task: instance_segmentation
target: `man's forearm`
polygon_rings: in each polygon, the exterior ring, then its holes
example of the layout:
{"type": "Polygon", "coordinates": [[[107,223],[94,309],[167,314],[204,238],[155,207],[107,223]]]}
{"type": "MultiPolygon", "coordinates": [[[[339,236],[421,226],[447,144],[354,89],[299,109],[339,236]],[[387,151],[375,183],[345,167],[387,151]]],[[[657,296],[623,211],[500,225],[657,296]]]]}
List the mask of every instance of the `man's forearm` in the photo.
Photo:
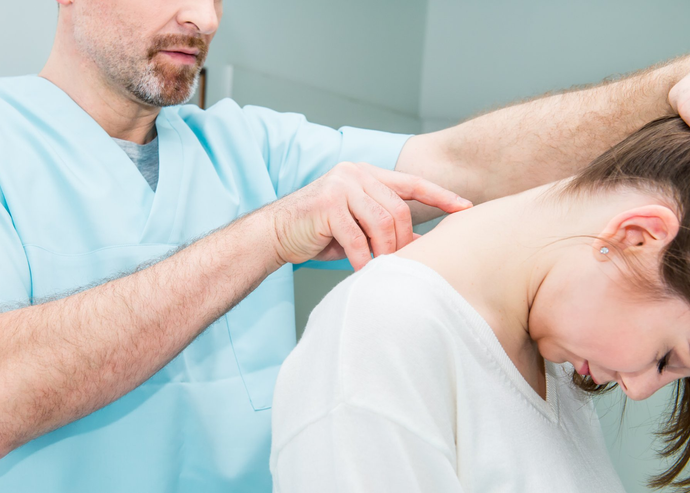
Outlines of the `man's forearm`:
{"type": "Polygon", "coordinates": [[[425,177],[477,203],[504,196],[572,175],[600,154],[651,120],[674,113],[668,102],[668,94],[671,87],[690,71],[690,57],[683,57],[665,65],[638,72],[622,79],[579,90],[544,97],[489,113],[446,130],[412,138],[402,151],[396,169],[425,177]]]}
{"type": "Polygon", "coordinates": [[[214,233],[147,269],[60,300],[0,314],[0,457],[29,440],[99,409],[138,386],[171,360],[211,323],[241,300],[272,272],[285,263],[302,263],[311,259],[334,260],[346,253],[353,266],[361,268],[371,259],[370,241],[382,255],[392,253],[412,241],[412,224],[402,198],[416,200],[442,208],[445,212],[457,212],[467,205],[454,194],[418,178],[378,169],[366,164],[341,163],[317,180],[214,233]]]}
{"type": "Polygon", "coordinates": [[[270,216],[259,212],[237,221],[149,268],[60,300],[0,314],[0,457],[29,440],[99,409],[135,388],[164,366],[209,325],[243,298],[281,264],[271,249],[273,229],[270,216]]]}

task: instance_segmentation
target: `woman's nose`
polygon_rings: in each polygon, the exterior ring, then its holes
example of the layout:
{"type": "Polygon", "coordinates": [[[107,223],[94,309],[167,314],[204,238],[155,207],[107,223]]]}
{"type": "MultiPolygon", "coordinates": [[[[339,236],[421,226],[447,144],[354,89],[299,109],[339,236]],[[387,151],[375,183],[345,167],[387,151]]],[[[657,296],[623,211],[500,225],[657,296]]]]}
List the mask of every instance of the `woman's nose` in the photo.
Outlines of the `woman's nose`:
{"type": "Polygon", "coordinates": [[[630,374],[619,374],[619,384],[622,389],[629,398],[637,401],[647,399],[668,382],[664,382],[655,367],[647,371],[630,374]]]}

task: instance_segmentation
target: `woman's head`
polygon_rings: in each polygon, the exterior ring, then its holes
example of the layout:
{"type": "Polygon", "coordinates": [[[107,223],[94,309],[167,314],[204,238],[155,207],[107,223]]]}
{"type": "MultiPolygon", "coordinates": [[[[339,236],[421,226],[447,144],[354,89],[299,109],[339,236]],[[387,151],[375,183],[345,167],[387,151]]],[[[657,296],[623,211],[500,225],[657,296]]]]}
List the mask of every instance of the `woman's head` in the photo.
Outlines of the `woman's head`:
{"type": "Polygon", "coordinates": [[[559,189],[557,198],[568,205],[569,212],[562,217],[564,221],[584,223],[571,230],[588,233],[567,243],[581,246],[564,250],[560,261],[553,264],[537,292],[530,313],[530,332],[544,357],[553,361],[570,361],[582,375],[589,375],[593,383],[617,382],[632,399],[644,399],[666,384],[690,374],[690,214],[685,213],[690,210],[690,130],[681,119],[665,119],[651,123],[595,160],[587,169],[559,189]],[[587,203],[587,208],[576,207],[587,203]]]}
{"type": "Polygon", "coordinates": [[[631,398],[646,398],[662,386],[680,378],[675,409],[664,433],[668,443],[668,455],[679,454],[676,465],[655,481],[657,486],[669,484],[681,471],[690,458],[690,395],[687,391],[690,373],[690,128],[679,118],[664,118],[649,124],[595,160],[560,191],[561,198],[581,200],[605,197],[631,204],[611,216],[589,242],[593,261],[560,264],[552,282],[547,275],[543,283],[552,283],[541,301],[538,293],[533,305],[541,304],[535,321],[537,334],[541,323],[560,328],[545,332],[548,336],[536,341],[543,356],[550,360],[550,351],[559,359],[571,361],[581,375],[574,375],[575,382],[586,390],[597,391],[605,390],[609,382],[620,385],[631,398]],[[549,319],[548,313],[556,314],[559,320],[549,319]]]}

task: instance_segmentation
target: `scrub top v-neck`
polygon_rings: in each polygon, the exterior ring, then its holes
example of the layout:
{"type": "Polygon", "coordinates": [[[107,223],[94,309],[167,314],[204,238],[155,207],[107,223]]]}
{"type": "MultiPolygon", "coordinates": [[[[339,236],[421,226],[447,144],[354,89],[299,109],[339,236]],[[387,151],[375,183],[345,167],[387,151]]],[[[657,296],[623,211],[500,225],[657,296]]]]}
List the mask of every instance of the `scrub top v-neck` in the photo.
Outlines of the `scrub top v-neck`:
{"type": "MultiPolygon", "coordinates": [[[[205,112],[194,106],[164,107],[156,121],[160,158],[159,181],[155,192],[126,154],[86,112],[54,84],[33,75],[0,80],[0,148],[4,150],[0,170],[0,301],[6,309],[59,296],[122,275],[303,186],[342,161],[364,161],[392,170],[407,136],[348,128],[334,130],[307,122],[302,115],[277,113],[260,107],[241,107],[226,99],[205,112]]],[[[234,309],[213,324],[175,359],[134,391],[94,413],[24,445],[0,460],[0,490],[16,493],[43,491],[72,493],[137,491],[158,492],[272,491],[268,467],[272,394],[279,366],[295,344],[293,266],[287,265],[270,276],[234,309]]]]}

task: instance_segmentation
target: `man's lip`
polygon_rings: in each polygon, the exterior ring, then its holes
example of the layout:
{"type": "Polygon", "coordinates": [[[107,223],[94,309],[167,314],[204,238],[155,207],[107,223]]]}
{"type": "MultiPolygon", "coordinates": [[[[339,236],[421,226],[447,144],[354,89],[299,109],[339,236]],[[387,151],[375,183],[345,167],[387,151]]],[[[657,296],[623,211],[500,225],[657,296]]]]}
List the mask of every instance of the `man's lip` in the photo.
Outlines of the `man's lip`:
{"type": "Polygon", "coordinates": [[[162,50],[160,51],[167,52],[174,52],[181,53],[187,55],[194,56],[198,56],[200,51],[201,50],[189,48],[170,48],[168,49],[162,50]]]}

